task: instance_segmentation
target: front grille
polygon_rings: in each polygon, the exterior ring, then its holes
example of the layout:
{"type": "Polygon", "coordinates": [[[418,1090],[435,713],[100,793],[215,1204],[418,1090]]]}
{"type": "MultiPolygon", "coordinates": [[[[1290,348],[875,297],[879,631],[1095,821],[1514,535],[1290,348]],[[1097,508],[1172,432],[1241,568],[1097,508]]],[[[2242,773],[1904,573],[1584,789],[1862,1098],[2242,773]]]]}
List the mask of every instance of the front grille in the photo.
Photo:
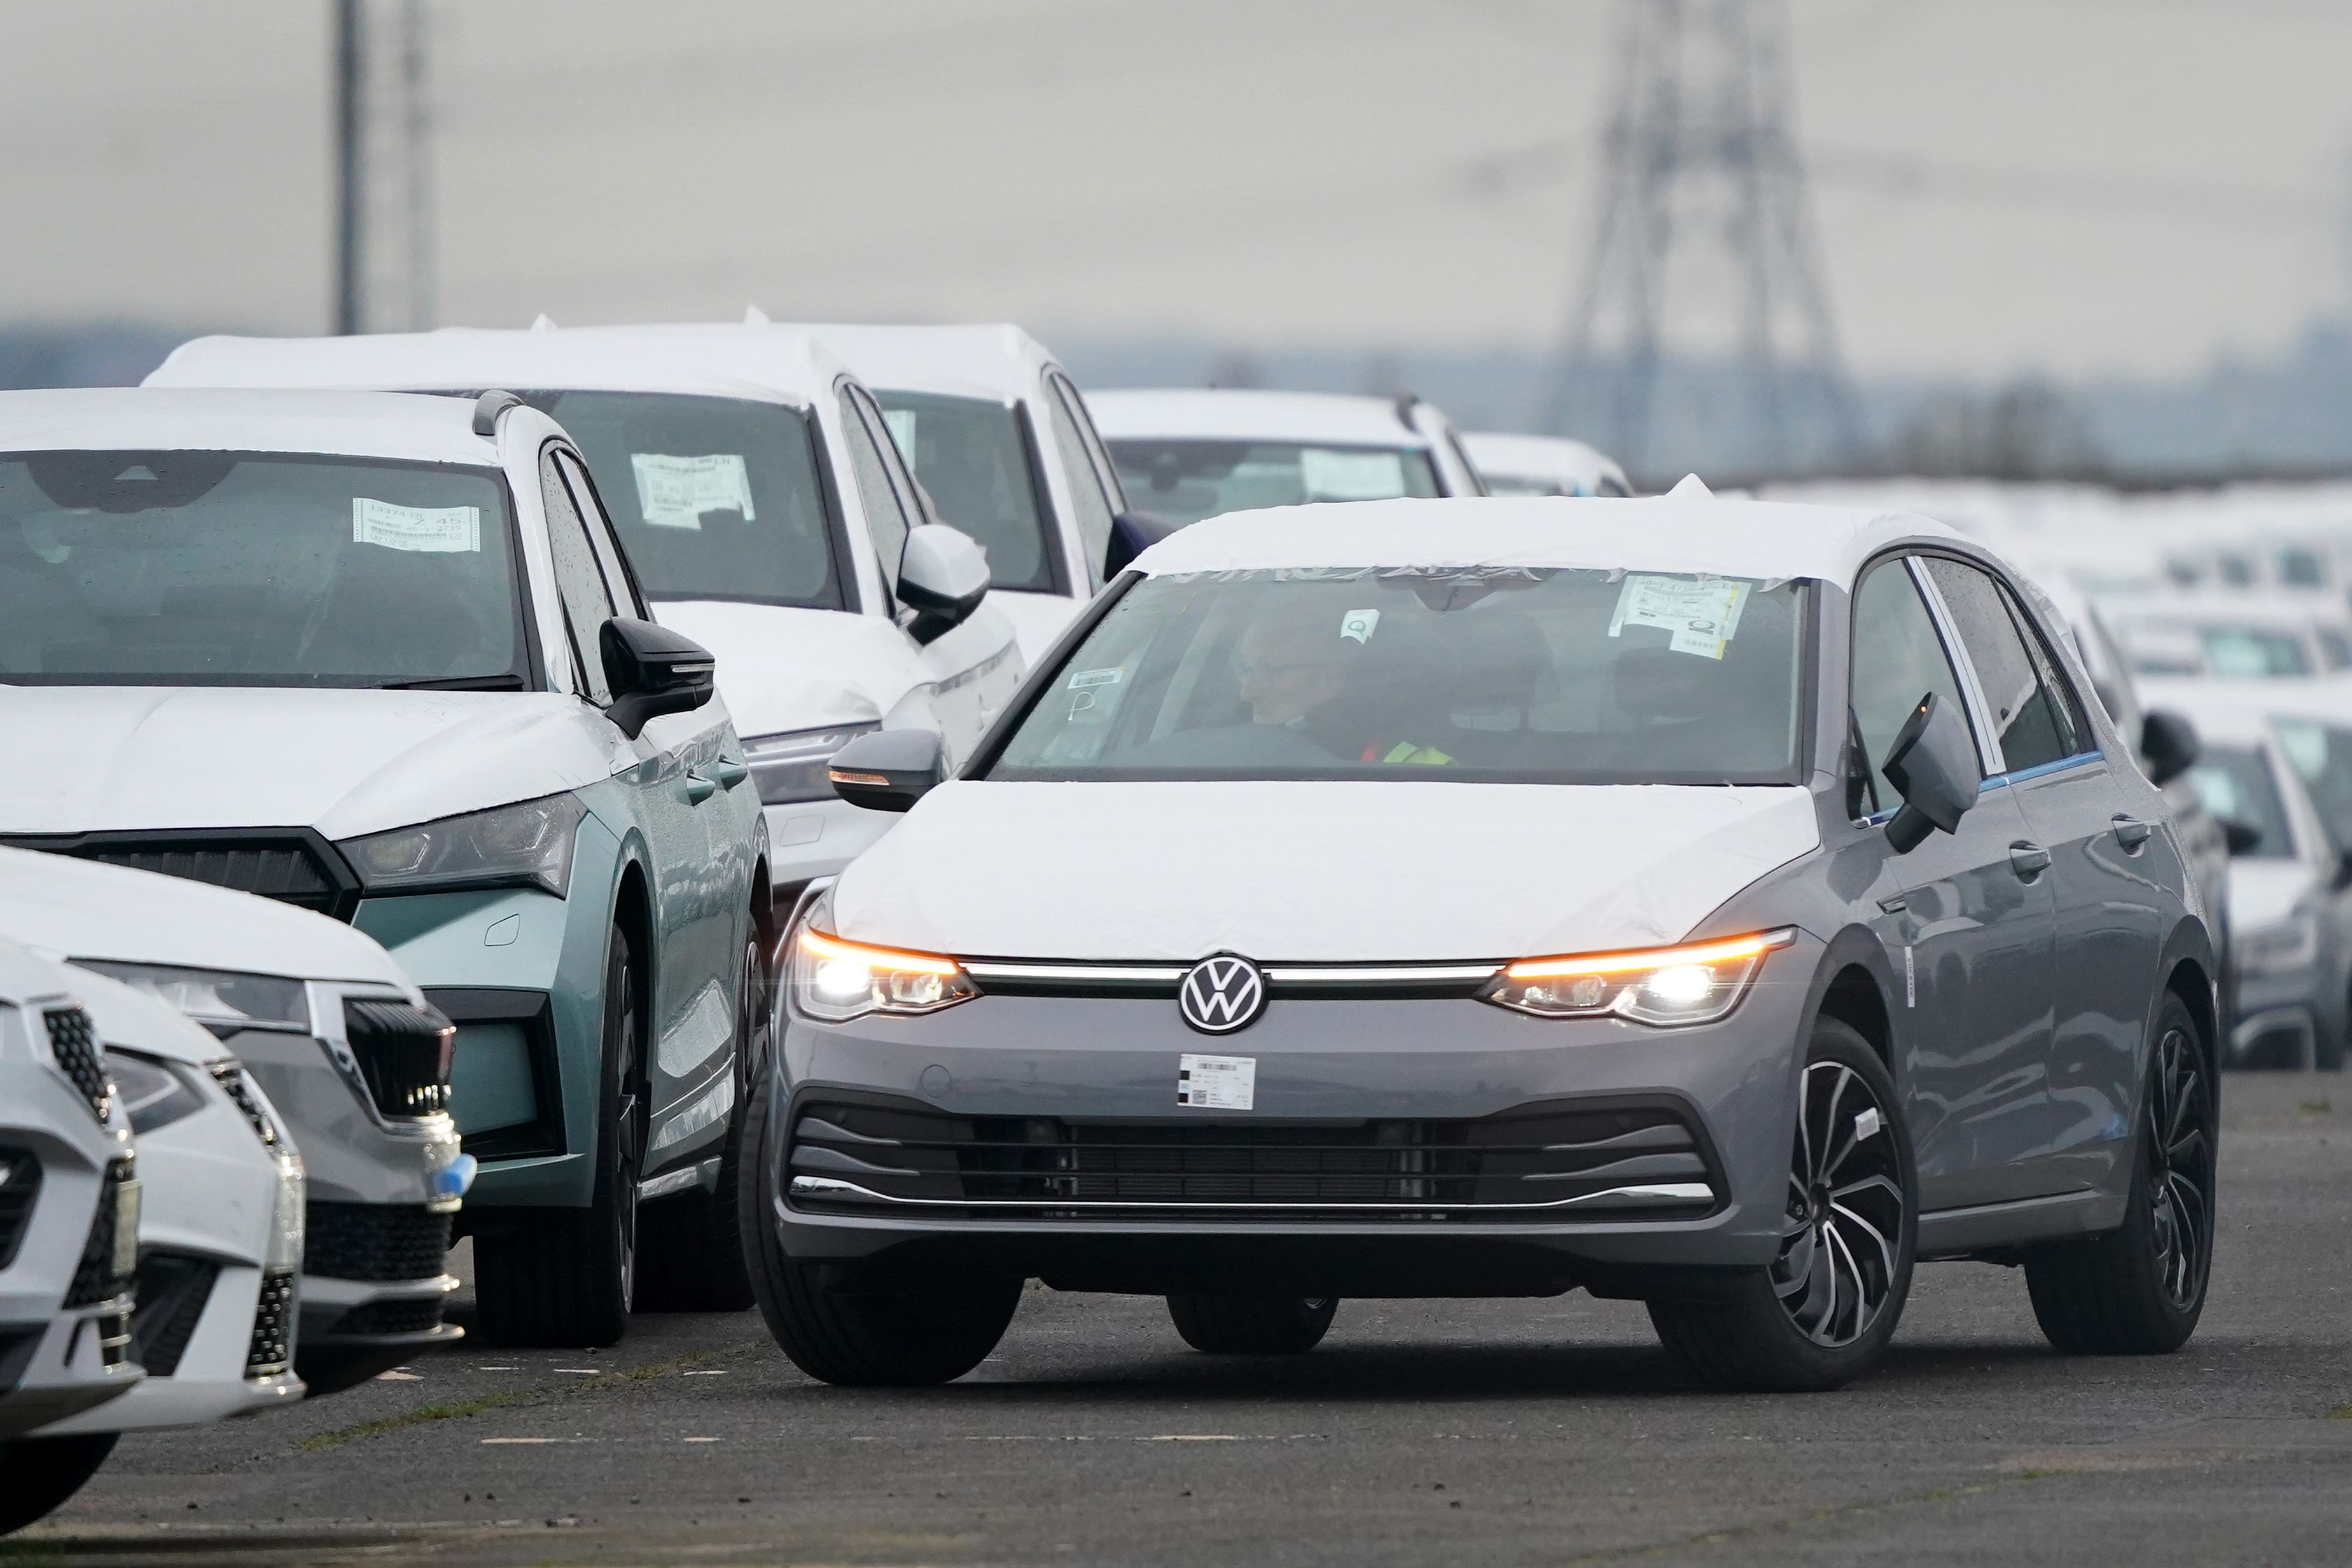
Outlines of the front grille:
{"type": "Polygon", "coordinates": [[[365,1281],[399,1281],[435,1278],[443,1272],[451,1236],[451,1215],[418,1206],[372,1205],[320,1200],[307,1204],[304,1271],[314,1274],[365,1281]]]}
{"type": "Polygon", "coordinates": [[[88,1013],[79,1007],[47,1009],[43,1015],[55,1064],[69,1078],[101,1124],[109,1118],[112,1091],[94,1028],[88,1013]]]}
{"type": "Polygon", "coordinates": [[[388,1336],[426,1333],[437,1328],[442,1321],[443,1301],[436,1296],[429,1298],[371,1302],[354,1309],[334,1323],[331,1337],[361,1336],[388,1336]]]}
{"type": "Polygon", "coordinates": [[[276,1147],[281,1139],[279,1130],[258,1087],[243,1063],[233,1059],[224,1059],[209,1063],[210,1073],[227,1097],[246,1117],[259,1139],[266,1146],[276,1147]]]}
{"type": "Polygon", "coordinates": [[[27,1230],[41,1186],[42,1173],[38,1159],[27,1149],[0,1146],[0,1270],[10,1266],[27,1230]]]}
{"type": "Polygon", "coordinates": [[[264,1270],[246,1364],[247,1377],[267,1376],[284,1372],[290,1365],[296,1297],[295,1277],[289,1269],[264,1270]]]}
{"type": "Polygon", "coordinates": [[[91,1226],[64,1304],[68,1308],[91,1305],[132,1290],[136,1278],[131,1271],[118,1271],[117,1226],[119,1188],[136,1178],[132,1159],[125,1155],[109,1163],[91,1226]]]}
{"type": "Polygon", "coordinates": [[[899,1203],[987,1209],[1076,1210],[1353,1211],[1370,1217],[1440,1218],[1457,1211],[1578,1219],[1625,1208],[1677,1218],[1712,1210],[1719,1189],[1705,1143],[1678,1104],[1656,1100],[1539,1103],[1477,1119],[1324,1121],[1089,1121],[1060,1117],[960,1117],[913,1104],[813,1098],[797,1106],[790,1151],[794,1203],[869,1208],[899,1203]]]}
{"type": "Polygon", "coordinates": [[[132,1318],[133,1357],[154,1377],[173,1375],[206,1305],[220,1268],[211,1260],[169,1252],[146,1252],[141,1257],[136,1281],[137,1295],[132,1318]]]}
{"type": "Polygon", "coordinates": [[[283,830],[222,830],[214,831],[97,833],[69,837],[15,837],[6,841],[17,847],[45,851],[203,883],[277,900],[348,921],[358,902],[359,883],[320,839],[283,830]]]}
{"type": "Polygon", "coordinates": [[[346,1036],[379,1112],[390,1116],[416,1117],[446,1112],[449,1102],[451,1059],[456,1026],[436,1009],[416,1007],[405,1002],[353,998],[344,1000],[346,1036]]]}

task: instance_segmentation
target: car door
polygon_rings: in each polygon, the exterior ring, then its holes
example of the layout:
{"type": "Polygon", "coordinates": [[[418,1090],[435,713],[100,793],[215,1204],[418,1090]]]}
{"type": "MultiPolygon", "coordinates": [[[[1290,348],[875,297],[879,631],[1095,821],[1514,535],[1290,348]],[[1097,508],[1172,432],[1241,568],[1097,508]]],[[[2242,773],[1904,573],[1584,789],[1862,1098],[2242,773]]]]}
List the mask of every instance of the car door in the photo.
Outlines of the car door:
{"type": "MultiPolygon", "coordinates": [[[[1984,790],[1952,834],[1938,832],[1892,862],[1899,894],[1883,902],[1879,930],[1903,987],[1898,1078],[1912,1124],[1925,1209],[1959,1207],[2030,1195],[2038,1178],[2030,1168],[2047,1145],[2046,1068],[2054,984],[2050,877],[2014,857],[2030,834],[2013,793],[1998,788],[1984,790]]],[[[1857,814],[1890,814],[1898,802],[1880,766],[1911,711],[1927,692],[1968,716],[1983,752],[1985,737],[1958,642],[1916,559],[1889,556],[1870,567],[1854,595],[1851,725],[1866,771],[1857,779],[1857,814]]]]}

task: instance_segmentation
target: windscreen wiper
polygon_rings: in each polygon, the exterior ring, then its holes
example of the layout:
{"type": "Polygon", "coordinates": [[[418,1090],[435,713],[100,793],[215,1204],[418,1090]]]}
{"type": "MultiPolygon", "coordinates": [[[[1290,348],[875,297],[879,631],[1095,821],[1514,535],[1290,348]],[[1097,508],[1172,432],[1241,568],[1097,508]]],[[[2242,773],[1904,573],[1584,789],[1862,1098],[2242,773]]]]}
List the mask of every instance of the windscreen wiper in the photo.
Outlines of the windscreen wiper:
{"type": "Polygon", "coordinates": [[[524,677],[512,673],[496,674],[381,682],[377,689],[431,691],[520,691],[525,688],[524,677]]]}

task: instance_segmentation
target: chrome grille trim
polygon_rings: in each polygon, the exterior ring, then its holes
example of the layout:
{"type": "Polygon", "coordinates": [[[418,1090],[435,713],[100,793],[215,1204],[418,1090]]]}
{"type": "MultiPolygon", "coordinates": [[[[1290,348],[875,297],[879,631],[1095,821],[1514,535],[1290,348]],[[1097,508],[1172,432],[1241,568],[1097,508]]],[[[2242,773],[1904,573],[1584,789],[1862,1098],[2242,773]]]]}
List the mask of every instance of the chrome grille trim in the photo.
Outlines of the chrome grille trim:
{"type": "Polygon", "coordinates": [[[1714,1199],[1714,1190],[1706,1183],[1678,1183],[1630,1186],[1538,1203],[1350,1202],[1159,1202],[1144,1200],[919,1198],[891,1197],[838,1178],[795,1176],[789,1186],[793,1196],[853,1197],[898,1206],[965,1209],[1013,1209],[1106,1212],[1131,1210],[1180,1211],[1208,1214],[1249,1211],[1397,1212],[1458,1215],[1506,1211],[1558,1209],[1607,1201],[1632,1206],[1649,1204],[1678,1206],[1714,1199]]]}

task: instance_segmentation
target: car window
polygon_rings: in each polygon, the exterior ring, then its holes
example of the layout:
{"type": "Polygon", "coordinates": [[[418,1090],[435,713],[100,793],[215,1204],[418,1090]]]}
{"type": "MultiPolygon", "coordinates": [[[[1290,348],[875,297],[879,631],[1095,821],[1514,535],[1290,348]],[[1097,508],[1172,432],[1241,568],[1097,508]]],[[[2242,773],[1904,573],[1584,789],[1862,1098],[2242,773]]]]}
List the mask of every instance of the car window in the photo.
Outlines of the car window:
{"type": "Polygon", "coordinates": [[[2315,629],[2315,637],[2326,670],[2333,672],[2352,668],[2352,634],[2335,627],[2322,625],[2315,629]]]}
{"type": "Polygon", "coordinates": [[[1968,713],[1956,674],[1931,615],[1904,559],[1889,559],[1871,567],[1855,593],[1850,689],[1852,715],[1863,753],[1867,787],[1858,807],[1872,813],[1895,804],[1894,793],[1883,781],[1882,767],[1905,723],[1926,695],[1933,694],[1965,722],[1968,713]]]}
{"type": "Polygon", "coordinates": [[[2049,661],[2037,646],[2028,649],[2029,631],[2021,626],[2002,589],[1983,570],[1948,557],[1931,556],[1921,559],[1939,592],[1977,675],[2007,770],[2017,770],[2057,761],[2077,751],[2076,733],[2063,693],[2054,694],[2042,678],[2049,661]]]}
{"type": "Polygon", "coordinates": [[[1074,382],[1057,369],[1046,371],[1047,383],[1065,404],[1084,439],[1087,454],[1093,464],[1114,514],[1128,509],[1128,502],[1122,493],[1116,468],[1094,423],[1085,400],[1074,382]]]}
{"type": "Polygon", "coordinates": [[[0,680],[11,684],[297,686],[450,685],[520,691],[532,679],[509,489],[497,469],[244,451],[79,451],[12,453],[0,461],[0,680]]]}
{"type": "Polygon", "coordinates": [[[2301,639],[2287,632],[2246,624],[2214,623],[2199,627],[2197,632],[2210,672],[2217,675],[2257,678],[2305,676],[2315,673],[2312,660],[2301,639]]]}
{"type": "Polygon", "coordinates": [[[2205,808],[2215,816],[2252,830],[2260,837],[2254,846],[2236,858],[2291,859],[2294,852],[2284,805],[2264,752],[2255,748],[2207,746],[2189,772],[2189,779],[2205,808]]]}
{"type": "Polygon", "coordinates": [[[889,435],[936,507],[940,520],[968,534],[985,549],[993,587],[1044,591],[1056,587],[1055,557],[1040,496],[1030,439],[1019,407],[982,398],[886,391],[876,393],[889,435]]]}
{"type": "Polygon", "coordinates": [[[2352,849],[2352,730],[2313,720],[2280,719],[2273,724],[2284,751],[2326,828],[2332,843],[2339,850],[2352,849]]]}
{"type": "Polygon", "coordinates": [[[1061,385],[1055,382],[1048,405],[1056,452],[1073,503],[1081,551],[1087,562],[1091,587],[1099,588],[1114,514],[1061,385]]]}
{"type": "Polygon", "coordinates": [[[877,436],[847,388],[840,392],[842,419],[862,509],[880,569],[887,602],[895,603],[896,587],[910,525],[877,444],[877,436]]]}
{"type": "Polygon", "coordinates": [[[1797,781],[1806,583],[1595,569],[1399,568],[1241,570],[1153,576],[1130,587],[1043,683],[988,776],[1006,779],[1415,779],[1473,781],[1731,784],[1797,781]]]}
{"type": "Polygon", "coordinates": [[[557,467],[567,486],[578,515],[583,518],[605,577],[609,594],[620,613],[643,618],[647,614],[629,561],[619,547],[593,481],[575,454],[560,448],[554,454],[557,467]]]}
{"type": "Polygon", "coordinates": [[[1437,496],[1441,491],[1427,451],[1417,447],[1327,445],[1288,443],[1139,438],[1114,440],[1109,446],[1128,497],[1136,507],[1183,525],[1230,511],[1323,501],[1346,501],[1437,496]]]}
{"type": "Polygon", "coordinates": [[[600,637],[601,626],[616,612],[585,527],[556,470],[552,451],[541,455],[541,473],[551,552],[559,593],[586,695],[602,706],[613,699],[602,665],[600,637]]]}
{"type": "Polygon", "coordinates": [[[2315,588],[2325,586],[2326,573],[2323,559],[2315,551],[2302,547],[2283,547],[2277,554],[2275,563],[2280,581],[2290,586],[2315,588]]]}

